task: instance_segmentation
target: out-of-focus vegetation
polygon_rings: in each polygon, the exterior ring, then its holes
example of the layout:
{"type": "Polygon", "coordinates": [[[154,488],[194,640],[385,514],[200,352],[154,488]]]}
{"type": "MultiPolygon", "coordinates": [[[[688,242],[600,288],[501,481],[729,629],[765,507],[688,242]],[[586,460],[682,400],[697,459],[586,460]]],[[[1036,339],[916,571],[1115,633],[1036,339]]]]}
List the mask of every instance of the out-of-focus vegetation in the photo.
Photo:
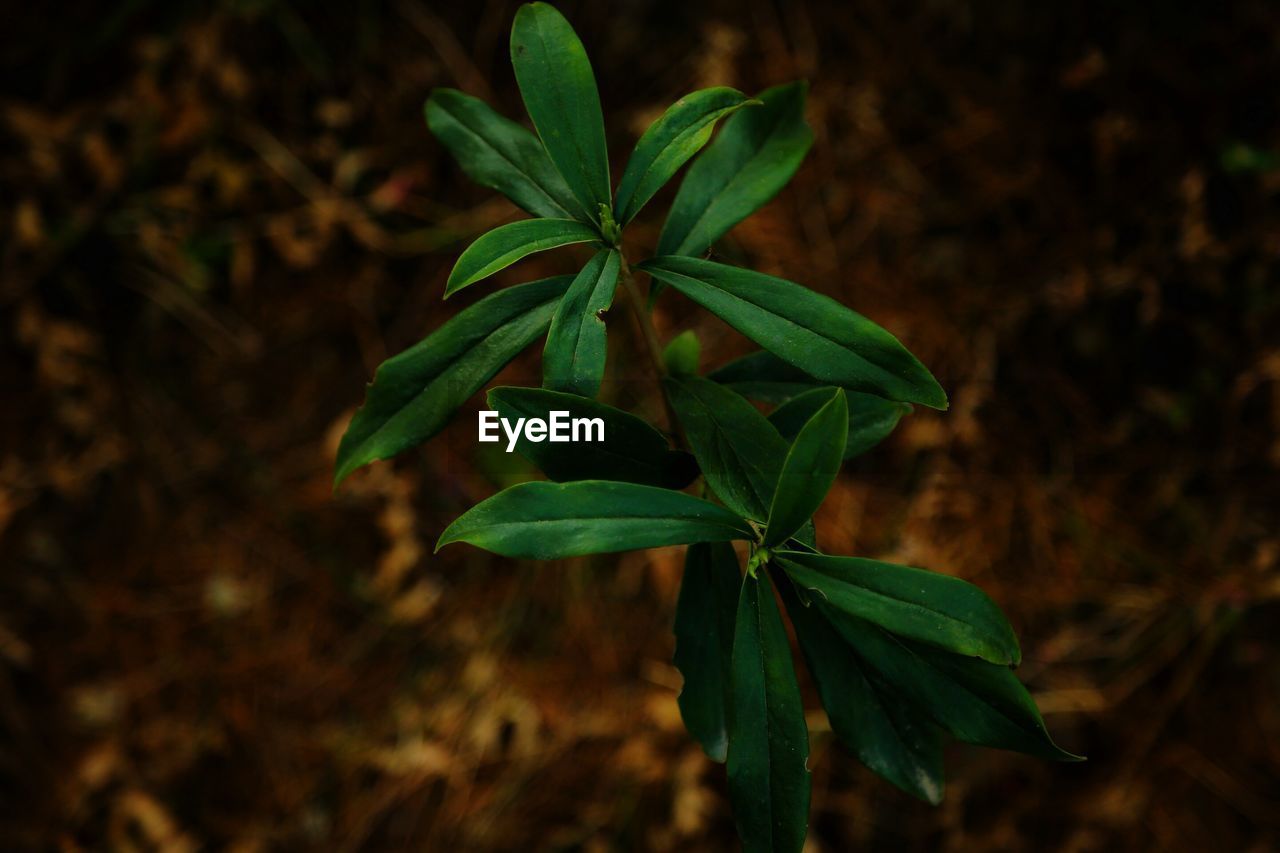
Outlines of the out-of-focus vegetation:
{"type": "MultiPolygon", "coordinates": [[[[424,128],[420,107],[431,86],[454,85],[520,114],[505,43],[514,5],[400,2],[360,5],[257,2],[35,6],[7,11],[0,52],[0,847],[7,849],[721,849],[735,838],[718,773],[681,729],[669,632],[681,560],[678,549],[556,564],[520,564],[466,549],[428,553],[445,521],[526,471],[500,452],[477,452],[469,411],[429,450],[354,475],[335,498],[329,490],[335,444],[374,365],[485,292],[438,300],[462,242],[517,212],[465,178],[424,128]]],[[[1010,615],[1024,642],[1022,670],[1061,744],[1092,759],[1075,767],[957,746],[948,751],[948,798],[932,809],[878,781],[833,743],[808,684],[815,728],[812,842],[820,849],[1272,849],[1280,838],[1280,215],[1280,21],[1270,3],[1129,5],[809,3],[635,3],[564,5],[592,54],[618,153],[678,94],[717,83],[748,90],[807,76],[817,144],[789,190],[727,239],[719,253],[830,293],[898,334],[951,392],[952,411],[909,415],[888,442],[847,469],[817,523],[830,549],[941,569],[981,584],[1010,615]]],[[[696,328],[712,365],[741,353],[741,340],[669,292],[656,312],[664,336],[696,328]]],[[[529,260],[499,277],[507,283],[570,270],[554,256],[529,260]]],[[[500,378],[538,380],[536,351],[500,378]]],[[[639,238],[655,242],[660,223],[640,217],[639,238]]]]}

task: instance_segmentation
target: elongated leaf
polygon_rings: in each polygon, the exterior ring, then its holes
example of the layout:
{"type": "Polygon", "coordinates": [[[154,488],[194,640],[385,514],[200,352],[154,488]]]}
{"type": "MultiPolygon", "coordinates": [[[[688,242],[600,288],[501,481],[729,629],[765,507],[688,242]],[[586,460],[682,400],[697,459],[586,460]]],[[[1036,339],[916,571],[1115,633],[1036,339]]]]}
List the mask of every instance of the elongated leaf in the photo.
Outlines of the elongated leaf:
{"type": "Polygon", "coordinates": [[[543,355],[544,387],[592,398],[598,392],[605,371],[607,342],[604,314],[612,304],[620,267],[620,254],[616,249],[601,249],[584,267],[574,280],[553,317],[543,355]]]}
{"type": "Polygon", "coordinates": [[[727,764],[730,796],[738,829],[745,851],[800,852],[806,835],[811,783],[807,767],[808,733],[787,637],[770,585],[763,574],[746,576],[742,583],[733,644],[731,689],[732,703],[727,764]]]}
{"type": "Polygon", "coordinates": [[[803,427],[792,444],[784,461],[771,505],[763,546],[774,547],[794,535],[810,518],[821,504],[837,475],[842,461],[848,427],[848,412],[844,392],[838,389],[828,395],[828,400],[803,427]]]}
{"type": "Polygon", "coordinates": [[[837,611],[820,599],[815,602],[835,628],[882,677],[893,689],[961,741],[989,747],[1013,750],[1053,760],[1082,760],[1054,744],[1031,697],[1009,668],[975,658],[952,654],[922,643],[898,637],[863,620],[837,611]]]}
{"type": "Polygon", "coordinates": [[[759,350],[728,363],[707,374],[707,378],[724,385],[742,396],[772,404],[781,404],[797,396],[823,387],[822,383],[767,350],[759,350]]]}
{"type": "Polygon", "coordinates": [[[687,452],[671,450],[666,437],[641,418],[608,405],[574,395],[534,388],[501,387],[490,390],[488,404],[517,429],[519,419],[539,418],[551,422],[553,412],[567,412],[568,421],[584,419],[583,438],[589,429],[592,438],[596,437],[597,423],[603,434],[603,441],[575,441],[568,443],[551,441],[531,442],[522,433],[515,446],[517,451],[536,465],[550,478],[560,482],[591,479],[627,482],[676,489],[684,488],[698,475],[697,464],[687,452]]]}
{"type": "Polygon", "coordinates": [[[941,802],[944,789],[944,774],[941,732],[931,720],[908,706],[827,622],[816,607],[802,605],[790,583],[775,579],[835,735],[869,768],[908,793],[933,804],[941,802]]]}
{"type": "Polygon", "coordinates": [[[742,515],[762,522],[766,519],[788,445],[758,410],[740,396],[713,382],[697,376],[670,377],[664,383],[671,403],[686,432],[692,450],[708,483],[718,498],[727,506],[742,515]]]}
{"type": "MultiPolygon", "coordinates": [[[[844,459],[851,459],[871,449],[889,435],[902,417],[912,411],[912,405],[886,400],[874,395],[847,391],[849,417],[844,459]]],[[[768,416],[769,420],[785,439],[791,440],[812,416],[829,398],[829,390],[818,388],[795,395],[768,416]]]]}
{"type": "Polygon", "coordinates": [[[807,85],[802,81],[768,89],[758,96],[764,105],[741,111],[730,117],[715,141],[698,157],[684,178],[660,236],[658,255],[700,255],[727,231],[773,198],[795,173],[812,143],[813,135],[803,117],[807,85]]]}
{"type": "Polygon", "coordinates": [[[523,5],[515,15],[510,42],[511,58],[524,103],[550,158],[588,214],[598,222],[599,205],[610,206],[610,176],[600,99],[591,66],[584,47],[571,26],[557,10],[546,3],[536,2],[523,5]]]}
{"type": "Polygon", "coordinates": [[[837,610],[870,621],[896,634],[927,643],[963,655],[977,656],[998,664],[1018,664],[1021,656],[1015,633],[997,606],[981,589],[962,580],[934,572],[862,558],[783,552],[776,552],[775,559],[799,587],[817,594],[837,610]]]}
{"type": "Polygon", "coordinates": [[[338,447],[335,487],[352,471],[376,459],[385,459],[429,439],[445,425],[454,411],[512,358],[546,330],[555,307],[572,279],[567,275],[505,289],[486,297],[458,314],[418,344],[381,364],[368,388],[364,406],[356,412],[338,447]]]}
{"type": "Polygon", "coordinates": [[[739,91],[726,87],[715,87],[697,91],[683,97],[670,107],[645,132],[635,146],[617,190],[616,204],[618,224],[625,226],[682,165],[697,153],[711,137],[716,122],[747,104],[756,104],[739,91]]]}
{"type": "Polygon", "coordinates": [[[532,482],[511,487],[481,502],[454,521],[443,533],[435,549],[460,540],[504,556],[534,559],[549,559],[702,542],[719,542],[751,537],[750,527],[730,510],[683,493],[644,485],[589,480],[568,483],[532,482]]]}
{"type": "Polygon", "coordinates": [[[582,208],[548,157],[540,141],[522,126],[498,114],[481,100],[453,89],[439,88],[434,90],[424,106],[429,130],[447,147],[466,174],[479,184],[502,193],[523,209],[536,216],[561,219],[570,218],[589,221],[582,208]]]}
{"type": "Polygon", "coordinates": [[[600,240],[599,236],[592,227],[574,220],[560,219],[532,219],[513,222],[496,228],[481,236],[468,247],[457,260],[447,282],[445,293],[446,298],[461,289],[487,277],[531,254],[561,246],[600,240]]]}
{"type": "Polygon", "coordinates": [[[767,275],[696,258],[659,257],[638,266],[711,311],[741,333],[822,382],[871,393],[899,402],[914,402],[934,408],[946,408],[946,395],[928,370],[886,330],[835,301],[796,284],[767,275]]]}
{"type": "Polygon", "coordinates": [[[735,619],[741,582],[737,558],[732,546],[726,543],[696,543],[687,549],[682,583],[675,618],[676,647],[674,661],[684,680],[678,703],[685,726],[713,761],[725,762],[728,745],[728,702],[735,619]]]}

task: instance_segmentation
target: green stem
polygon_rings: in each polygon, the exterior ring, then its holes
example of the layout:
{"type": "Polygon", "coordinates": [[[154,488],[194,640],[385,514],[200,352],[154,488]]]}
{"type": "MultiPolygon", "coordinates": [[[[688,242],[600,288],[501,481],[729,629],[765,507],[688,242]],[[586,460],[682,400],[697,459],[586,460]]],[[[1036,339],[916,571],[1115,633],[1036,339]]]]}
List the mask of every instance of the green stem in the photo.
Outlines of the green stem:
{"type": "Polygon", "coordinates": [[[663,350],[650,316],[646,310],[644,300],[637,287],[630,267],[624,255],[620,252],[621,260],[621,282],[633,318],[643,340],[656,378],[664,408],[667,425],[667,432],[677,437],[681,446],[688,449],[687,438],[671,404],[662,381],[668,375],[663,357],[663,350]]]}

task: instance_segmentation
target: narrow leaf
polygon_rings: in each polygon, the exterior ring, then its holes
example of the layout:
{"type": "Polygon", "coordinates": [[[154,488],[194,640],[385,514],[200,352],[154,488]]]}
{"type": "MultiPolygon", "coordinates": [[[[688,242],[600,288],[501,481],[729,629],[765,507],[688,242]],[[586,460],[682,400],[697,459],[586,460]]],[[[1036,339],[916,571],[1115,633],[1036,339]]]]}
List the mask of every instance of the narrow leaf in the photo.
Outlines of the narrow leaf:
{"type": "Polygon", "coordinates": [[[738,608],[732,654],[731,705],[727,766],[730,796],[736,823],[746,851],[795,852],[802,850],[807,829],[811,780],[806,765],[808,754],[808,732],[787,636],[770,587],[763,573],[744,577],[738,608]]]}
{"type": "Polygon", "coordinates": [[[592,398],[598,393],[605,372],[607,343],[604,314],[612,304],[620,267],[620,253],[612,249],[601,249],[583,268],[573,281],[553,317],[543,354],[544,387],[592,398]]]}
{"type": "Polygon", "coordinates": [[[790,582],[776,582],[793,626],[802,652],[816,684],[834,734],[869,768],[906,792],[935,805],[943,800],[944,774],[941,734],[935,723],[906,704],[858,654],[824,619],[818,608],[802,604],[790,582]]]}
{"type": "Polygon", "coordinates": [[[738,91],[727,87],[715,87],[697,91],[681,98],[650,126],[637,142],[618,187],[615,206],[619,213],[616,221],[624,227],[678,170],[705,145],[711,136],[716,122],[747,104],[757,104],[738,91]]]}
{"type": "Polygon", "coordinates": [[[750,528],[743,519],[722,507],[680,492],[635,484],[588,480],[568,483],[532,482],[511,487],[481,502],[454,521],[443,533],[435,549],[460,540],[504,556],[534,559],[551,559],[700,542],[716,542],[750,538],[750,528]]]}
{"type": "Polygon", "coordinates": [[[758,95],[763,105],[731,115],[716,140],[696,160],[684,178],[660,236],[658,255],[700,255],[727,231],[773,198],[797,171],[814,138],[803,116],[807,85],[802,81],[772,88],[758,95]]]}
{"type": "Polygon", "coordinates": [[[733,547],[726,543],[695,543],[687,549],[684,571],[675,619],[676,645],[674,663],[684,680],[678,703],[685,726],[713,761],[725,762],[728,743],[728,702],[735,619],[741,576],[733,547]]]}
{"type": "Polygon", "coordinates": [[[468,247],[458,259],[448,278],[445,293],[446,298],[461,289],[487,277],[531,254],[561,246],[600,240],[599,236],[592,227],[577,221],[565,219],[532,219],[513,222],[496,228],[481,236],[468,247]]]}
{"type": "MultiPolygon", "coordinates": [[[[848,460],[864,453],[878,444],[892,432],[901,418],[912,411],[912,405],[887,400],[874,395],[855,392],[846,392],[849,410],[848,427],[844,458],[848,460]]],[[[829,399],[829,389],[816,388],[797,395],[790,399],[769,415],[768,419],[787,440],[793,438],[818,409],[829,399]]]]}
{"type": "Polygon", "coordinates": [[[894,633],[960,654],[979,657],[998,664],[1019,664],[1021,657],[1016,635],[998,607],[979,587],[948,575],[869,559],[788,552],[776,552],[776,561],[799,587],[817,594],[837,610],[874,623],[894,633]]]}
{"type": "Polygon", "coordinates": [[[526,108],[551,159],[580,203],[594,221],[598,221],[599,205],[610,206],[610,177],[600,99],[590,63],[583,45],[570,25],[556,9],[546,3],[536,2],[523,5],[516,14],[511,34],[510,51],[517,80],[526,108]]]}
{"type": "Polygon", "coordinates": [[[928,370],[889,332],[839,303],[790,281],[697,258],[659,257],[638,266],[706,308],[750,339],[822,382],[874,394],[901,402],[914,402],[934,408],[946,408],[946,395],[928,370]]]}
{"type": "Polygon", "coordinates": [[[1083,760],[1054,744],[1031,697],[1009,668],[975,658],[958,655],[894,635],[866,621],[835,610],[820,599],[813,605],[821,608],[835,628],[882,677],[893,689],[961,741],[978,745],[1013,750],[1053,760],[1083,760]]]}
{"type": "Polygon", "coordinates": [[[356,412],[338,448],[335,486],[354,470],[376,459],[385,459],[429,439],[445,425],[454,411],[512,358],[546,330],[555,307],[571,280],[567,275],[500,290],[462,311],[418,344],[381,364],[368,388],[364,406],[356,412]]]}
{"type": "Polygon", "coordinates": [[[550,439],[538,442],[531,441],[522,433],[515,446],[516,451],[532,462],[551,479],[560,482],[591,479],[618,481],[676,489],[684,488],[698,475],[697,466],[690,454],[670,449],[667,438],[643,419],[608,405],[574,395],[534,388],[498,387],[488,393],[489,406],[514,424],[520,419],[539,418],[551,422],[553,412],[567,412],[571,438],[575,429],[573,421],[584,421],[582,436],[598,437],[597,429],[603,433],[603,440],[557,442],[550,439]]]}
{"type": "Polygon", "coordinates": [[[848,428],[848,411],[844,391],[838,389],[827,394],[828,400],[803,427],[792,444],[784,461],[770,509],[764,543],[765,548],[777,546],[795,534],[811,517],[821,504],[838,473],[843,457],[848,428]]]}
{"type": "Polygon", "coordinates": [[[800,395],[820,388],[822,383],[767,350],[759,350],[728,363],[707,374],[707,378],[729,387],[742,396],[772,404],[780,404],[800,395]]]}
{"type": "Polygon", "coordinates": [[[707,379],[693,376],[667,378],[664,383],[670,400],[689,440],[691,449],[714,493],[727,506],[742,515],[760,521],[765,521],[788,445],[759,411],[742,397],[707,379]]]}
{"type": "Polygon", "coordinates": [[[481,100],[453,89],[439,88],[434,90],[424,106],[428,128],[449,150],[466,174],[479,184],[502,193],[523,209],[536,216],[560,219],[570,218],[589,221],[578,202],[548,157],[540,141],[522,126],[498,114],[481,100]]]}

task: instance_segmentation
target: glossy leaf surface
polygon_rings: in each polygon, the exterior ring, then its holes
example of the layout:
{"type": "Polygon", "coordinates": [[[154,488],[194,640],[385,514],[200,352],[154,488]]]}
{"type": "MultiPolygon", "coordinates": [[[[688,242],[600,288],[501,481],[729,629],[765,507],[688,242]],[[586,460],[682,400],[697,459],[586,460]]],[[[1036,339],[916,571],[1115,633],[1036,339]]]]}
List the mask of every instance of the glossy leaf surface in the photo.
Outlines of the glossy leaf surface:
{"type": "Polygon", "coordinates": [[[681,492],[635,484],[588,480],[567,483],[533,482],[513,486],[479,503],[454,521],[441,536],[436,548],[455,542],[465,542],[504,556],[537,559],[549,559],[702,542],[720,542],[750,537],[750,529],[743,519],[727,509],[681,492]]]}
{"type": "Polygon", "coordinates": [[[509,223],[489,231],[471,244],[458,259],[447,281],[445,293],[446,297],[505,268],[531,254],[562,246],[599,240],[599,236],[592,227],[574,220],[560,219],[530,219],[509,223]]]}
{"type": "Polygon", "coordinates": [[[907,705],[827,622],[817,606],[803,606],[789,582],[774,574],[802,652],[816,685],[834,733],[867,767],[905,791],[932,804],[940,803],[945,788],[941,732],[931,720],[907,705]]]}
{"type": "MultiPolygon", "coordinates": [[[[874,395],[856,392],[846,392],[848,400],[848,429],[844,454],[846,460],[854,458],[873,448],[890,434],[904,415],[912,411],[912,405],[886,400],[874,395]]],[[[787,400],[767,417],[785,439],[791,440],[829,397],[829,390],[816,388],[801,393],[787,400]]]]}
{"type": "Polygon", "coordinates": [[[533,215],[547,218],[587,220],[581,206],[551,162],[537,137],[520,125],[500,115],[481,100],[453,89],[439,88],[434,90],[424,106],[428,128],[445,145],[467,175],[478,184],[496,190],[533,215]]]}
{"type": "Polygon", "coordinates": [[[673,662],[685,680],[677,701],[685,726],[713,761],[725,762],[728,743],[729,686],[735,621],[741,580],[737,556],[729,543],[696,543],[687,549],[675,621],[676,648],[673,662]]]}
{"type": "Polygon", "coordinates": [[[605,314],[612,304],[620,267],[620,254],[614,249],[602,249],[586,264],[570,286],[552,319],[543,355],[544,387],[591,398],[597,394],[605,372],[607,349],[605,314]]]}
{"type": "Polygon", "coordinates": [[[749,103],[754,103],[739,91],[726,87],[715,87],[697,91],[683,97],[664,112],[644,133],[635,146],[619,184],[615,203],[618,223],[625,226],[676,172],[708,142],[717,121],[749,103]]]}
{"type": "Polygon", "coordinates": [[[387,458],[423,442],[441,430],[456,409],[519,352],[545,332],[557,304],[571,281],[570,277],[562,276],[504,289],[468,307],[416,345],[381,364],[367,390],[364,406],[357,410],[338,448],[335,485],[357,468],[372,461],[387,458]]]}
{"type": "Polygon", "coordinates": [[[844,392],[839,389],[827,393],[827,401],[802,428],[791,445],[782,465],[777,487],[771,503],[763,545],[767,547],[777,546],[795,534],[810,518],[821,504],[837,475],[843,458],[848,426],[848,410],[844,392]]]}
{"type": "Polygon", "coordinates": [[[802,81],[771,88],[758,95],[762,105],[743,110],[728,118],[719,135],[694,162],[682,182],[659,239],[658,255],[700,255],[727,231],[773,198],[797,171],[814,138],[803,116],[808,85],[802,81]]]}
{"type": "Polygon", "coordinates": [[[510,42],[511,59],[525,106],[550,158],[571,190],[593,221],[599,221],[599,206],[611,204],[610,177],[600,98],[590,63],[583,45],[569,23],[553,6],[540,2],[522,5],[515,15],[510,42]]]}
{"type": "Polygon", "coordinates": [[[997,664],[1018,664],[1021,655],[1013,630],[995,603],[979,588],[961,579],[930,571],[861,558],[785,552],[776,553],[776,561],[798,586],[823,599],[833,608],[871,622],[898,635],[921,641],[958,654],[979,657],[997,664]]]}
{"type": "Polygon", "coordinates": [[[801,851],[807,829],[811,779],[806,765],[808,754],[808,732],[788,639],[769,583],[763,571],[757,576],[747,575],[742,583],[733,644],[731,689],[732,703],[727,764],[730,794],[735,820],[746,851],[801,851]]]}
{"type": "Polygon", "coordinates": [[[934,408],[946,408],[946,395],[928,370],[889,332],[839,303],[802,286],[764,274],[700,259],[669,256],[652,259],[638,266],[692,299],[752,340],[823,383],[832,384],[902,402],[914,402],[934,408]]]}

